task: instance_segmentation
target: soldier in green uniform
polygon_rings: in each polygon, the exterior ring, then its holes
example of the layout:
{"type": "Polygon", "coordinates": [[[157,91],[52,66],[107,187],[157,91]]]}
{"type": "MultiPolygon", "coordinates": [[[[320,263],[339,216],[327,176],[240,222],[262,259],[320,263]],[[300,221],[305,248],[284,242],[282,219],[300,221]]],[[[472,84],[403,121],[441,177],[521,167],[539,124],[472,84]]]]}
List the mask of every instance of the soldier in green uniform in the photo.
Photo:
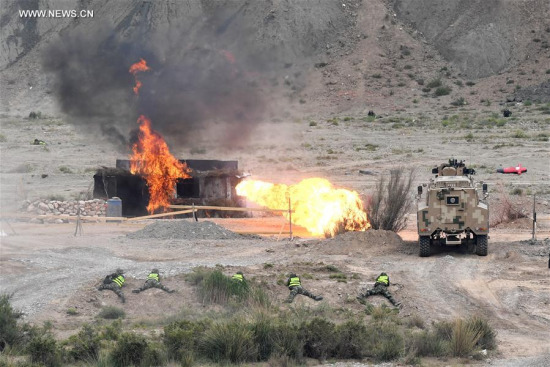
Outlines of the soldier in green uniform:
{"type": "Polygon", "coordinates": [[[124,272],[122,269],[118,268],[115,272],[105,277],[102,284],[98,287],[99,291],[107,289],[112,291],[116,293],[123,303],[125,303],[125,299],[124,295],[122,291],[122,286],[123,288],[125,282],[125,278],[123,274],[124,272]]]}
{"type": "Polygon", "coordinates": [[[160,277],[158,268],[154,268],[148,276],[148,277],[143,286],[138,289],[132,290],[133,293],[139,293],[150,288],[158,288],[165,291],[169,293],[174,293],[175,291],[176,290],[171,290],[165,286],[160,282],[160,277]]]}
{"type": "Polygon", "coordinates": [[[233,280],[239,282],[244,283],[245,281],[244,276],[242,271],[237,271],[232,277],[233,280]]]}
{"type": "Polygon", "coordinates": [[[289,303],[293,302],[294,299],[297,294],[301,294],[309,297],[317,301],[323,300],[323,296],[316,296],[311,293],[302,287],[300,279],[295,273],[291,273],[286,283],[289,288],[290,292],[288,299],[284,302],[289,303]]]}
{"type": "Polygon", "coordinates": [[[365,293],[361,294],[356,298],[363,303],[365,298],[369,296],[378,294],[382,295],[388,299],[394,306],[399,307],[401,304],[395,300],[391,294],[388,290],[388,288],[390,285],[389,276],[383,272],[377,278],[373,288],[371,289],[367,289],[365,293]]]}

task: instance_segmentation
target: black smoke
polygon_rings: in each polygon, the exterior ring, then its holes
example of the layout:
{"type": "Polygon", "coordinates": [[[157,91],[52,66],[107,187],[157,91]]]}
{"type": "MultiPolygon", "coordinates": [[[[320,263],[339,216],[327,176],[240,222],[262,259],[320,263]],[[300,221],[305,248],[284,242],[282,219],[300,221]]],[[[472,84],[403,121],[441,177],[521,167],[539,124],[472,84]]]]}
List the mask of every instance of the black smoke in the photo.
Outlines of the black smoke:
{"type": "Polygon", "coordinates": [[[249,30],[241,29],[233,19],[243,11],[243,6],[232,9],[214,9],[208,19],[199,18],[187,23],[157,30],[148,22],[147,9],[139,8],[140,13],[126,23],[111,24],[98,21],[79,30],[64,31],[43,53],[43,69],[53,76],[54,90],[60,106],[71,122],[88,131],[98,131],[121,146],[127,148],[138,117],[143,114],[151,119],[153,128],[172,141],[183,145],[189,143],[190,132],[205,131],[214,124],[224,131],[229,146],[246,138],[255,125],[262,119],[267,105],[264,89],[267,62],[258,63],[258,56],[238,37],[249,30]],[[134,76],[127,70],[143,57],[152,70],[136,74],[143,84],[137,97],[133,92],[134,76]]]}

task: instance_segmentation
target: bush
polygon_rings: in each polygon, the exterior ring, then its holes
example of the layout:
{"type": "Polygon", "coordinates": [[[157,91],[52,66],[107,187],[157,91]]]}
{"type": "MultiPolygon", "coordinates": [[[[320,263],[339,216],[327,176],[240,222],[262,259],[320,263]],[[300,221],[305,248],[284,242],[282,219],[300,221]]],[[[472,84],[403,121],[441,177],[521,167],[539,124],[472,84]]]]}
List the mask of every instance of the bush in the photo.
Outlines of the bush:
{"type": "Polygon", "coordinates": [[[437,88],[443,85],[440,79],[438,78],[436,79],[434,79],[428,82],[426,85],[427,88],[437,88]]]}
{"type": "Polygon", "coordinates": [[[70,337],[65,343],[69,348],[68,353],[71,359],[77,361],[95,361],[99,359],[100,343],[100,338],[98,332],[92,326],[85,324],[79,333],[70,337]]]}
{"type": "Polygon", "coordinates": [[[495,226],[502,223],[508,223],[521,218],[526,218],[527,216],[526,208],[520,197],[512,199],[502,186],[498,187],[499,195],[499,199],[492,207],[490,218],[490,226],[495,226]]]}
{"type": "Polygon", "coordinates": [[[462,106],[467,104],[464,98],[462,97],[459,98],[451,102],[451,105],[456,106],[462,106]]]}
{"type": "Polygon", "coordinates": [[[445,341],[438,336],[435,332],[427,331],[421,331],[423,332],[413,333],[409,339],[409,343],[408,349],[412,350],[416,356],[422,356],[420,357],[431,356],[435,356],[439,357],[444,355],[446,350],[445,347],[445,341]]]}
{"type": "Polygon", "coordinates": [[[35,111],[31,111],[29,114],[29,119],[38,119],[42,118],[42,115],[40,111],[36,112],[35,111]]]}
{"type": "Polygon", "coordinates": [[[206,320],[202,321],[194,322],[186,320],[180,320],[172,323],[164,327],[163,342],[166,348],[168,356],[177,360],[184,360],[187,356],[192,355],[198,350],[200,340],[207,329],[211,326],[211,322],[206,320]]]}
{"type": "Polygon", "coordinates": [[[367,351],[367,355],[383,361],[387,361],[395,359],[401,356],[404,351],[404,339],[397,325],[392,322],[376,322],[367,326],[367,333],[369,337],[367,351]]]}
{"type": "Polygon", "coordinates": [[[317,122],[315,121],[310,121],[309,124],[310,128],[311,127],[317,126],[317,122]]]}
{"type": "Polygon", "coordinates": [[[132,333],[123,333],[119,339],[111,353],[111,359],[115,367],[125,367],[133,365],[139,366],[142,362],[146,354],[148,348],[148,344],[145,337],[132,333]]]}
{"type": "Polygon", "coordinates": [[[301,337],[304,341],[304,356],[321,360],[324,360],[329,357],[333,356],[337,339],[335,324],[324,319],[317,317],[308,322],[302,322],[300,329],[300,333],[301,337]]]}
{"type": "Polygon", "coordinates": [[[21,315],[21,313],[13,309],[9,301],[12,295],[6,294],[2,294],[0,297],[0,351],[5,349],[6,345],[12,346],[16,344],[20,341],[21,337],[21,332],[17,325],[17,320],[21,315]]]}
{"type": "Polygon", "coordinates": [[[440,86],[442,87],[438,87],[434,92],[434,97],[437,97],[446,95],[451,94],[449,93],[453,90],[449,87],[445,86],[440,86]]]}
{"type": "Polygon", "coordinates": [[[46,332],[41,335],[37,335],[32,338],[27,346],[27,351],[29,354],[29,358],[32,363],[39,363],[48,367],[55,367],[61,365],[61,354],[56,341],[53,336],[48,332],[46,332]]]}
{"type": "Polygon", "coordinates": [[[250,289],[247,282],[238,282],[225,275],[219,270],[214,270],[205,277],[198,286],[199,286],[199,293],[203,303],[214,303],[223,305],[226,304],[231,297],[235,297],[240,301],[246,300],[249,297],[250,289]]]}
{"type": "Polygon", "coordinates": [[[204,335],[200,343],[200,350],[202,355],[216,362],[229,362],[234,363],[251,362],[256,360],[258,356],[258,347],[254,340],[254,334],[248,323],[240,319],[236,319],[227,323],[217,324],[207,330],[204,335]]]}
{"type": "Polygon", "coordinates": [[[368,339],[367,331],[366,327],[361,321],[350,320],[337,326],[338,341],[335,348],[335,357],[343,359],[360,359],[364,357],[368,339]]]}
{"type": "Polygon", "coordinates": [[[412,202],[410,191],[414,177],[414,171],[411,170],[406,173],[403,167],[390,170],[390,177],[387,183],[382,175],[376,185],[374,193],[367,203],[367,211],[370,223],[373,229],[381,229],[394,231],[396,232],[404,228],[406,224],[406,215],[412,202]]]}
{"type": "Polygon", "coordinates": [[[467,324],[472,328],[479,331],[481,335],[478,341],[477,345],[482,349],[487,349],[492,350],[496,349],[496,333],[486,320],[480,317],[476,316],[467,320],[467,324]]]}
{"type": "Polygon", "coordinates": [[[123,309],[113,306],[106,306],[101,309],[101,310],[98,315],[100,317],[104,319],[116,319],[123,318],[125,317],[125,313],[123,309]]]}
{"type": "Polygon", "coordinates": [[[466,322],[462,320],[456,320],[453,325],[451,339],[449,344],[451,356],[462,357],[470,355],[474,350],[474,349],[482,335],[481,330],[474,324],[466,322]]]}

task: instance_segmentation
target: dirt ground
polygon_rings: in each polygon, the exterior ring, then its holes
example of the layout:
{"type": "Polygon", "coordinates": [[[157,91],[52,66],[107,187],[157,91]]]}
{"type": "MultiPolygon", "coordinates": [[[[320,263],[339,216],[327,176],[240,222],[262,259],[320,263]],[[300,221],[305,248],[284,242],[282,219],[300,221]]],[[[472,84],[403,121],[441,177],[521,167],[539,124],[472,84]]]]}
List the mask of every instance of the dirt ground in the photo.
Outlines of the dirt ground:
{"type": "MultiPolygon", "coordinates": [[[[13,305],[25,312],[26,319],[38,323],[51,319],[58,336],[64,337],[75,333],[83,323],[93,321],[103,305],[121,306],[114,292],[98,292],[96,288],[103,277],[118,267],[125,269],[128,277],[125,309],[128,325],[153,324],[201,307],[183,276],[196,266],[222,265],[228,274],[239,269],[249,276],[266,281],[274,299],[281,302],[287,295],[287,289],[276,284],[277,279],[292,271],[312,274],[304,285],[312,291],[323,295],[327,304],[360,311],[362,306],[353,299],[362,288],[371,285],[375,276],[382,271],[388,272],[393,282],[392,291],[403,304],[402,316],[419,315],[429,321],[446,320],[473,315],[486,316],[498,333],[498,358],[483,363],[512,366],[518,357],[526,367],[533,361],[547,360],[550,335],[550,272],[548,268],[549,240],[532,245],[522,241],[530,238],[531,221],[527,218],[498,226],[491,231],[489,254],[486,258],[454,250],[439,251],[427,259],[417,256],[415,217],[412,210],[407,229],[399,234],[374,232],[346,234],[330,240],[312,239],[305,230],[294,227],[295,240],[289,241],[284,233],[289,228],[280,217],[210,219],[230,230],[243,233],[261,231],[282,234],[261,238],[187,240],[183,239],[130,239],[126,234],[137,231],[153,221],[133,223],[84,223],[82,236],[74,236],[75,224],[33,224],[11,220],[2,221],[1,253],[0,292],[13,293],[13,305]],[[155,289],[136,295],[129,290],[140,286],[152,267],[159,267],[168,287],[179,290],[173,295],[155,289]],[[339,283],[329,277],[322,264],[335,266],[348,275],[348,283],[339,283]],[[79,314],[67,317],[68,308],[75,308],[79,314]]],[[[177,157],[209,158],[224,157],[238,159],[240,167],[254,178],[290,183],[312,176],[326,177],[338,186],[357,190],[364,197],[370,193],[379,175],[387,175],[391,168],[402,166],[416,168],[415,184],[429,180],[431,167],[452,156],[473,162],[478,172],[476,179],[490,183],[492,208],[498,208],[500,193],[521,189],[521,193],[511,197],[522,204],[526,213],[530,213],[533,193],[537,193],[537,208],[539,219],[539,240],[550,237],[548,218],[550,211],[548,185],[548,143],[535,138],[548,127],[536,110],[518,105],[515,111],[520,117],[501,127],[457,131],[443,127],[438,114],[432,116],[396,114],[370,122],[341,115],[337,125],[320,116],[259,126],[249,144],[230,152],[217,148],[216,139],[200,141],[206,153],[191,155],[187,149],[172,148],[177,157]],[[496,174],[496,168],[521,163],[530,170],[521,176],[496,174]],[[403,121],[404,127],[392,129],[390,118],[403,121]],[[526,138],[510,138],[519,128],[526,132],[526,138]],[[360,174],[358,170],[370,170],[372,174],[360,174]],[[474,137],[466,141],[469,130],[474,137]]],[[[100,166],[112,166],[116,158],[125,157],[101,140],[91,139],[60,119],[33,120],[5,118],[1,122],[5,141],[1,143],[2,162],[0,179],[3,218],[9,218],[23,200],[42,197],[83,198],[88,195],[94,169],[100,166]],[[29,145],[34,138],[46,140],[46,147],[29,145]]],[[[473,124],[495,111],[455,110],[460,119],[470,118],[473,124]]],[[[309,300],[298,298],[297,303],[309,306],[309,300]]],[[[374,297],[372,303],[383,303],[387,301],[374,297]]]]}

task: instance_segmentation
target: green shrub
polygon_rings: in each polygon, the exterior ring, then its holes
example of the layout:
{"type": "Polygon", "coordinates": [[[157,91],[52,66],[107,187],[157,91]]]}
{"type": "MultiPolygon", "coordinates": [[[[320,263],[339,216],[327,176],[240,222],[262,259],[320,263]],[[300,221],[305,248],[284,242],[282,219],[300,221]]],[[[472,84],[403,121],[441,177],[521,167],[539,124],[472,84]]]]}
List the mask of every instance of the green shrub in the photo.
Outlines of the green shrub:
{"type": "Polygon", "coordinates": [[[451,105],[456,106],[462,106],[467,104],[464,98],[462,97],[459,98],[451,102],[451,105]]]}
{"type": "Polygon", "coordinates": [[[31,111],[29,114],[29,119],[38,119],[42,118],[42,115],[40,111],[36,112],[35,111],[31,111]]]}
{"type": "Polygon", "coordinates": [[[467,320],[467,324],[473,329],[479,331],[481,335],[478,341],[477,345],[482,349],[487,349],[492,350],[496,349],[496,333],[486,320],[476,316],[467,320]]]}
{"type": "Polygon", "coordinates": [[[146,350],[148,349],[148,343],[144,336],[131,333],[122,333],[114,348],[111,352],[111,359],[115,367],[125,367],[133,365],[139,366],[142,362],[146,354],[146,350]]]}
{"type": "Polygon", "coordinates": [[[335,357],[343,359],[360,359],[364,357],[367,346],[368,338],[366,326],[360,321],[350,320],[337,326],[336,331],[337,329],[338,340],[335,349],[335,357]]]}
{"type": "Polygon", "coordinates": [[[247,281],[238,282],[225,275],[219,270],[215,270],[211,272],[198,284],[199,288],[199,294],[203,303],[214,303],[223,305],[226,304],[231,297],[237,298],[237,300],[242,301],[247,299],[250,293],[250,288],[247,281]]]}
{"type": "Polygon", "coordinates": [[[254,336],[254,340],[258,348],[258,359],[262,361],[267,360],[276,349],[274,328],[274,320],[269,316],[264,313],[259,313],[255,318],[251,326],[254,336]]]}
{"type": "Polygon", "coordinates": [[[476,83],[472,81],[467,81],[465,84],[468,86],[474,86],[476,83]]]}
{"type": "Polygon", "coordinates": [[[32,337],[27,347],[27,353],[29,354],[29,358],[32,363],[39,363],[48,367],[55,367],[61,365],[61,353],[56,341],[53,336],[48,332],[44,332],[43,334],[32,337]]]}
{"type": "Polygon", "coordinates": [[[299,332],[299,327],[288,322],[279,322],[273,326],[273,330],[274,354],[280,356],[285,356],[298,361],[303,358],[303,351],[304,341],[299,332]]]}
{"type": "Polygon", "coordinates": [[[78,315],[78,312],[76,308],[72,307],[68,308],[66,312],[68,316],[69,315],[72,316],[78,315]]]}
{"type": "Polygon", "coordinates": [[[440,86],[442,87],[438,87],[434,92],[434,96],[437,97],[446,95],[451,94],[449,93],[453,90],[449,87],[445,86],[440,86]]]}
{"type": "Polygon", "coordinates": [[[121,319],[117,319],[109,325],[105,326],[101,333],[101,339],[109,340],[111,341],[115,341],[119,339],[121,334],[122,334],[122,324],[121,319]]]}
{"type": "Polygon", "coordinates": [[[453,325],[449,348],[452,356],[461,357],[467,356],[471,354],[476,346],[482,335],[482,331],[476,323],[469,323],[462,320],[456,320],[453,325]]]}
{"type": "Polygon", "coordinates": [[[383,361],[387,361],[396,359],[402,355],[404,351],[404,339],[396,323],[384,321],[386,322],[376,322],[367,326],[367,334],[369,338],[367,350],[367,355],[383,361]]]}
{"type": "Polygon", "coordinates": [[[433,356],[437,357],[445,355],[446,350],[445,345],[445,341],[437,336],[436,332],[426,331],[421,332],[413,333],[407,342],[409,342],[408,349],[413,350],[416,355],[422,357],[433,356]]]}
{"type": "Polygon", "coordinates": [[[437,79],[433,79],[426,84],[426,87],[429,88],[437,88],[443,85],[440,79],[438,77],[437,79]]]}
{"type": "Polygon", "coordinates": [[[113,306],[106,306],[101,309],[101,310],[98,315],[100,317],[104,319],[116,319],[123,318],[125,317],[125,313],[123,309],[113,306]]]}
{"type": "Polygon", "coordinates": [[[380,74],[374,74],[373,73],[372,78],[379,79],[383,76],[380,74]]]}
{"type": "Polygon", "coordinates": [[[340,272],[340,271],[336,266],[332,265],[327,265],[320,269],[322,270],[330,272],[340,272]]]}
{"type": "Polygon", "coordinates": [[[519,138],[521,139],[526,138],[529,136],[522,130],[517,130],[510,136],[513,138],[519,138]]]}
{"type": "Polygon", "coordinates": [[[169,357],[178,360],[183,360],[186,356],[194,354],[198,349],[200,340],[207,329],[211,326],[211,322],[206,320],[195,322],[187,320],[181,320],[172,323],[164,327],[163,342],[169,357]]]}
{"type": "Polygon", "coordinates": [[[321,360],[324,360],[332,356],[334,352],[337,340],[336,329],[335,324],[322,318],[315,317],[310,322],[304,321],[300,327],[300,333],[301,337],[304,341],[304,356],[321,360]]]}
{"type": "Polygon", "coordinates": [[[21,315],[21,313],[13,309],[9,301],[12,295],[6,294],[2,294],[0,297],[0,352],[4,349],[6,345],[13,346],[19,342],[21,338],[21,331],[17,325],[17,320],[21,315]]]}
{"type": "Polygon", "coordinates": [[[347,280],[347,276],[345,274],[341,273],[335,273],[337,274],[332,274],[328,276],[330,277],[328,278],[337,280],[337,282],[344,282],[344,284],[347,280]]]}
{"type": "Polygon", "coordinates": [[[317,126],[317,122],[315,121],[310,121],[309,124],[310,128],[311,127],[317,126]]]}
{"type": "Polygon", "coordinates": [[[69,167],[64,166],[60,166],[59,169],[60,172],[68,174],[74,173],[73,172],[69,167]]]}
{"type": "Polygon", "coordinates": [[[95,361],[99,359],[100,343],[100,337],[98,331],[88,324],[84,324],[79,333],[70,337],[65,343],[68,348],[68,354],[73,361],[95,361]]]}
{"type": "Polygon", "coordinates": [[[248,323],[241,319],[236,319],[226,323],[221,323],[214,325],[206,331],[200,343],[200,349],[201,355],[215,362],[229,362],[234,363],[251,362],[256,360],[258,356],[258,347],[255,342],[254,338],[254,334],[248,323]]]}

